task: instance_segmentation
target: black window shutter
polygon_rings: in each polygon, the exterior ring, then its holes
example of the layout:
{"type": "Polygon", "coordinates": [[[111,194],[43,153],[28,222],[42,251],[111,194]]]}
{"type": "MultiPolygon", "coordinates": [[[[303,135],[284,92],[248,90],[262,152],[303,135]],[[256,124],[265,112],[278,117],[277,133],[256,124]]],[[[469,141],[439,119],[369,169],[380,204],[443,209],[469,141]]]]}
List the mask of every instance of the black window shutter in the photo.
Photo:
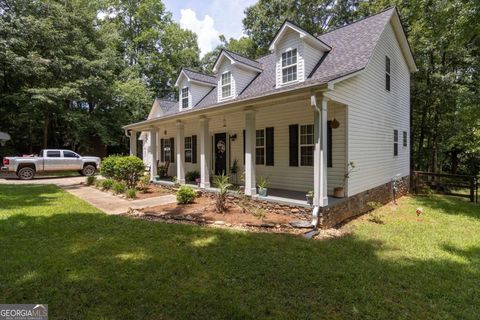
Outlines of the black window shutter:
{"type": "Polygon", "coordinates": [[[293,125],[289,125],[289,165],[292,166],[298,166],[298,159],[299,137],[299,127],[298,123],[293,125]]]}
{"type": "Polygon", "coordinates": [[[196,135],[192,135],[192,163],[197,163],[197,137],[196,135]]]}
{"type": "Polygon", "coordinates": [[[245,164],[245,159],[246,143],[246,132],[247,131],[243,130],[243,164],[245,164]]]}
{"type": "Polygon", "coordinates": [[[162,163],[165,162],[164,155],[164,140],[163,138],[159,141],[161,141],[160,154],[160,158],[162,163]]]}
{"type": "Polygon", "coordinates": [[[270,127],[266,128],[266,159],[265,164],[268,166],[274,166],[274,129],[273,127],[270,127]]]}
{"type": "Polygon", "coordinates": [[[332,155],[332,130],[331,121],[328,121],[327,130],[327,167],[332,167],[333,160],[332,155]]]}
{"type": "Polygon", "coordinates": [[[170,145],[171,155],[171,163],[174,163],[175,161],[176,156],[175,151],[175,149],[174,138],[172,138],[174,137],[170,138],[170,142],[171,146],[170,145]]]}

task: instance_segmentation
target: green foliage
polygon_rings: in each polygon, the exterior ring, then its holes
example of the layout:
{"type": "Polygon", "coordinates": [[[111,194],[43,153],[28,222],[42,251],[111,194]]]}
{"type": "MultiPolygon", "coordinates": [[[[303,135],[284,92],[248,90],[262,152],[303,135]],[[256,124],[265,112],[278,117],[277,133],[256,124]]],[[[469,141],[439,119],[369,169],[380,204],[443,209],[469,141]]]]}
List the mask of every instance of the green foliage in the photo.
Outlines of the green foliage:
{"type": "Polygon", "coordinates": [[[115,162],[114,171],[114,176],[116,180],[124,182],[129,188],[135,188],[139,179],[143,176],[145,168],[143,161],[139,158],[135,156],[125,156],[123,157],[118,157],[115,162]]]}
{"type": "Polygon", "coordinates": [[[150,184],[150,177],[147,175],[143,175],[139,180],[137,185],[137,189],[142,192],[143,192],[147,191],[150,184]]]}
{"type": "Polygon", "coordinates": [[[118,181],[114,181],[111,189],[114,193],[115,194],[120,194],[125,193],[125,192],[127,189],[127,185],[125,183],[118,181]]]}
{"type": "Polygon", "coordinates": [[[192,171],[186,172],[185,177],[187,181],[194,181],[198,178],[200,178],[200,173],[197,171],[196,170],[192,171]]]}
{"type": "Polygon", "coordinates": [[[86,185],[91,186],[95,184],[96,184],[97,178],[96,176],[88,176],[86,179],[86,185]]]}
{"type": "Polygon", "coordinates": [[[192,203],[196,199],[197,195],[195,191],[192,187],[188,186],[181,186],[178,190],[176,194],[176,198],[178,203],[183,204],[187,204],[192,203]]]}
{"type": "Polygon", "coordinates": [[[101,188],[104,190],[110,190],[113,186],[115,181],[112,179],[103,179],[105,180],[101,180],[101,188]]]}
{"type": "Polygon", "coordinates": [[[137,198],[136,197],[136,193],[138,191],[134,188],[128,188],[125,192],[125,194],[126,198],[133,199],[137,198]]]}
{"type": "Polygon", "coordinates": [[[267,178],[260,176],[258,180],[257,185],[258,187],[264,189],[268,188],[268,182],[267,178]]]}
{"type": "Polygon", "coordinates": [[[215,196],[216,196],[216,211],[220,213],[221,213],[225,212],[226,208],[226,201],[228,193],[229,190],[232,186],[227,175],[221,174],[223,175],[218,175],[214,177],[213,181],[213,185],[217,188],[218,188],[218,191],[215,196]]]}
{"type": "Polygon", "coordinates": [[[117,161],[120,157],[121,156],[111,156],[104,158],[101,162],[100,171],[102,176],[106,178],[114,178],[115,176],[115,168],[117,161]]]}

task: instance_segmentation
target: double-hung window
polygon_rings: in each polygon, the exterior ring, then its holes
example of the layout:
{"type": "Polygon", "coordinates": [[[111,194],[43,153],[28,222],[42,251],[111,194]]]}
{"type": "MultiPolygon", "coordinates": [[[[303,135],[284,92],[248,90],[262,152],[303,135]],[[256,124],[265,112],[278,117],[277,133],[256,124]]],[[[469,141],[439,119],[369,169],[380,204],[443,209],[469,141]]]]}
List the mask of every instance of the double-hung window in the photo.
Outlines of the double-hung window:
{"type": "Polygon", "coordinates": [[[297,79],[297,49],[295,48],[296,49],[291,49],[282,53],[282,62],[281,60],[282,68],[282,83],[286,83],[294,81],[298,80],[297,79]]]}
{"type": "Polygon", "coordinates": [[[171,162],[172,158],[171,153],[171,140],[169,139],[164,139],[164,149],[163,147],[164,158],[165,162],[171,162]]]}
{"type": "Polygon", "coordinates": [[[261,130],[256,130],[256,150],[255,157],[256,161],[255,163],[259,165],[264,165],[265,163],[265,132],[262,128],[261,130]]]}
{"type": "Polygon", "coordinates": [[[229,71],[224,73],[221,76],[221,94],[222,98],[226,98],[231,97],[232,93],[231,88],[231,72],[229,71]]]}
{"type": "Polygon", "coordinates": [[[398,130],[394,130],[393,147],[394,145],[394,156],[398,156],[398,130]]]}
{"type": "Polygon", "coordinates": [[[188,108],[189,106],[189,91],[188,87],[183,87],[181,93],[181,101],[182,109],[188,108]]]}
{"type": "Polygon", "coordinates": [[[387,56],[386,55],[385,66],[385,85],[385,89],[388,91],[390,91],[391,83],[391,62],[389,57],[387,56]]]}
{"type": "Polygon", "coordinates": [[[184,149],[185,153],[185,162],[192,162],[192,137],[185,137],[185,145],[184,149]]]}
{"type": "Polygon", "coordinates": [[[313,166],[314,148],[314,124],[308,125],[301,125],[300,128],[300,166],[313,166]]]}

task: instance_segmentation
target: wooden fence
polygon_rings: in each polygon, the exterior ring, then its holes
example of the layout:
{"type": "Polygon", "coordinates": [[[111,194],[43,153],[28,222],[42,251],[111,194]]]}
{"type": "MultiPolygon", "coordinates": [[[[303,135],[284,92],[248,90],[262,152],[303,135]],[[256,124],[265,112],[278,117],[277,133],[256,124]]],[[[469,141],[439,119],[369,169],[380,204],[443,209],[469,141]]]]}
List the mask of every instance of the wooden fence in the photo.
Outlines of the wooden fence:
{"type": "Polygon", "coordinates": [[[474,176],[437,173],[414,171],[413,174],[413,187],[415,194],[424,193],[427,189],[437,193],[469,198],[471,202],[475,202],[478,203],[478,179],[474,176]]]}

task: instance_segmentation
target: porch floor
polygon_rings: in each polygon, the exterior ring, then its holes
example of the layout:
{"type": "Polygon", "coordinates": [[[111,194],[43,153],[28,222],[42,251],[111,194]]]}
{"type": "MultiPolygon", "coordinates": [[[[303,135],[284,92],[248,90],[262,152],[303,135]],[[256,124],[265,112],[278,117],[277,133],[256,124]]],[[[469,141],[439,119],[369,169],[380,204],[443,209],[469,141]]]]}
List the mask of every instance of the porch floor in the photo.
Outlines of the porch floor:
{"type": "MultiPolygon", "coordinates": [[[[252,198],[257,200],[278,203],[284,205],[292,205],[306,207],[311,207],[306,201],[306,192],[296,191],[274,188],[268,188],[268,193],[266,197],[256,195],[252,198]]],[[[331,207],[343,202],[347,198],[337,198],[329,196],[328,199],[328,206],[326,207],[331,207]]],[[[170,180],[158,180],[153,182],[161,185],[172,186],[175,184],[170,180]]],[[[195,184],[186,183],[190,186],[196,189],[201,189],[195,184]]],[[[212,192],[217,192],[217,188],[212,187],[206,190],[212,192]]]]}

